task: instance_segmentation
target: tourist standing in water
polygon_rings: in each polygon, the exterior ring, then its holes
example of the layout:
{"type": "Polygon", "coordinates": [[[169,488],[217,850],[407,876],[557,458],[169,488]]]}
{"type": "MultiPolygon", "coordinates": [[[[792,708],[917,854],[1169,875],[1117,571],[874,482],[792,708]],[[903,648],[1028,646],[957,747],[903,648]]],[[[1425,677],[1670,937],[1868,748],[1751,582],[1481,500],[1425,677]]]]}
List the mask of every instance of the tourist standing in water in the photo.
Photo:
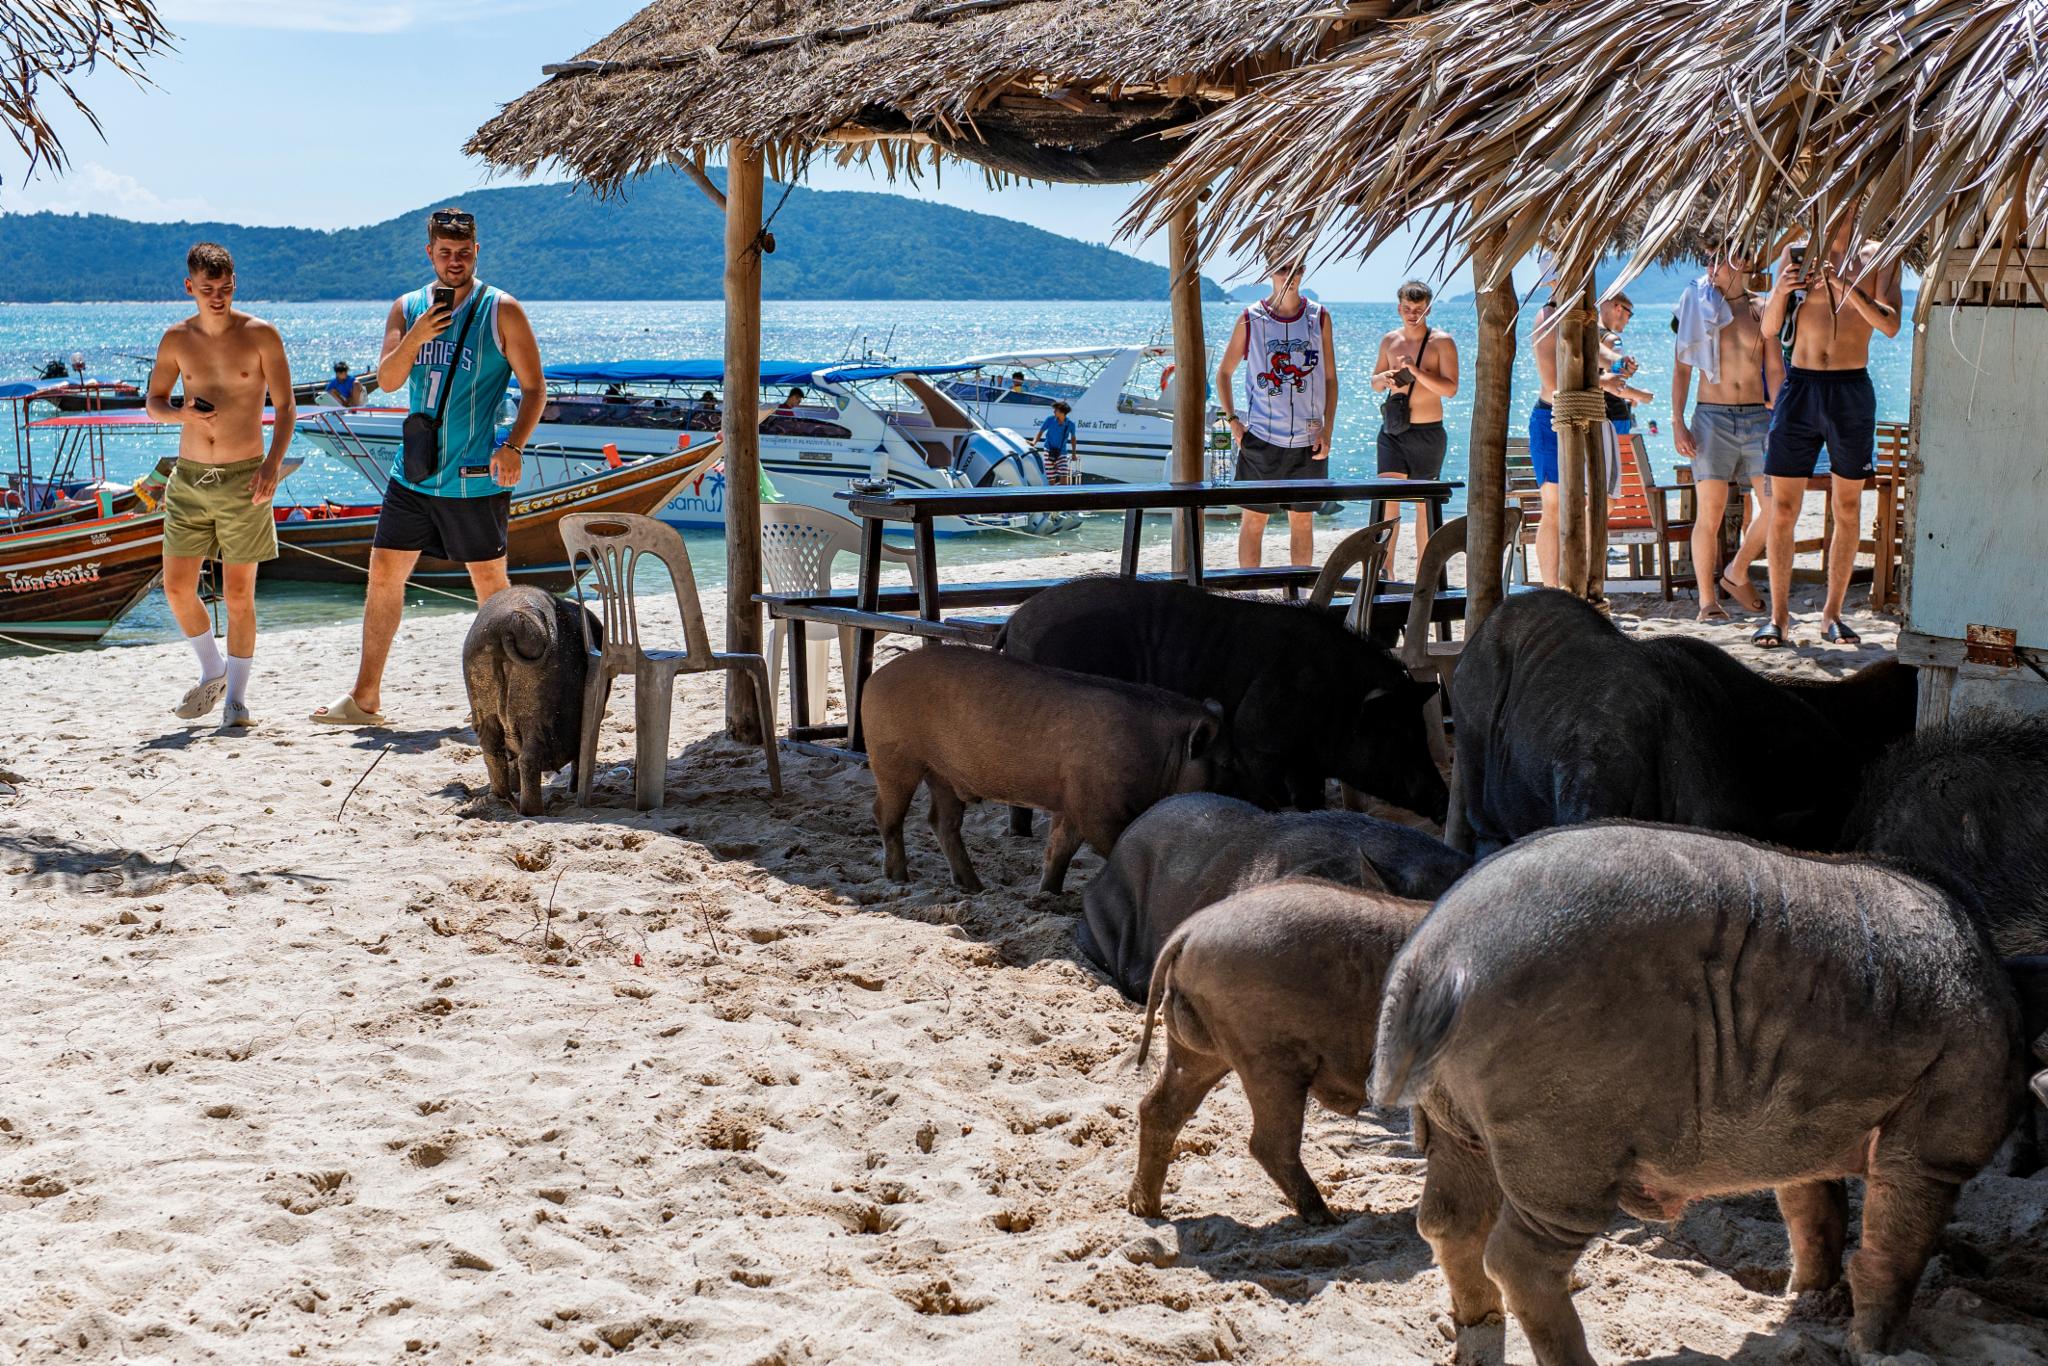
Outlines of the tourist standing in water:
{"type": "Polygon", "coordinates": [[[439,421],[411,461],[402,442],[384,494],[371,555],[358,673],[353,689],[311,716],[316,723],[381,726],[381,679],[403,611],[404,585],[422,554],[464,565],[480,604],[507,585],[508,491],[519,482],[525,444],[539,421],[547,396],[540,353],[528,318],[516,300],[476,278],[479,246],[474,216],[453,207],[430,214],[426,249],[435,280],[393,302],[376,376],[380,390],[409,389],[409,424],[424,414],[439,421]],[[513,376],[521,386],[520,404],[505,442],[497,441],[497,421],[513,376]]]}
{"type": "Polygon", "coordinates": [[[233,307],[236,281],[231,253],[215,243],[199,243],[188,252],[185,290],[195,302],[195,314],[164,333],[148,386],[145,406],[151,419],[180,427],[179,454],[167,484],[162,583],[170,609],[198,659],[200,677],[174,710],[180,719],[196,720],[224,703],[223,722],[230,727],[254,724],[246,700],[256,638],[255,583],[259,564],[278,555],[272,500],[296,423],[292,383],[280,335],[272,325],[233,307]],[[205,559],[220,560],[228,618],[227,655],[223,659],[197,585],[205,559]],[[275,398],[274,422],[267,455],[262,434],[266,393],[275,398]],[[183,402],[173,404],[170,390],[181,383],[183,402]]]}
{"type": "MultiPolygon", "coordinates": [[[[1303,263],[1297,260],[1274,266],[1269,276],[1270,296],[1244,311],[1234,328],[1216,372],[1216,385],[1237,453],[1236,481],[1327,479],[1331,419],[1339,397],[1329,312],[1301,294],[1303,263]],[[1250,357],[1243,413],[1233,405],[1232,382],[1236,368],[1250,357]]],[[[1243,509],[1238,544],[1240,568],[1257,568],[1261,562],[1263,536],[1270,514],[1284,510],[1288,515],[1290,564],[1313,564],[1313,517],[1319,501],[1283,505],[1251,505],[1243,509]]]]}

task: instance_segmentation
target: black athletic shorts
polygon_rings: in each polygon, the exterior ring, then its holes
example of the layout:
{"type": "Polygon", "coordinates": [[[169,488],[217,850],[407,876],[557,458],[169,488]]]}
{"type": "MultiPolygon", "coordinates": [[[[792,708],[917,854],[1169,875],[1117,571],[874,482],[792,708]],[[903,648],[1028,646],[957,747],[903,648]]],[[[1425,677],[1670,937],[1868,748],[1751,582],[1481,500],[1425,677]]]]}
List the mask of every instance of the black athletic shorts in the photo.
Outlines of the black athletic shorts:
{"type": "Polygon", "coordinates": [[[1765,474],[1795,478],[1811,477],[1816,470],[1821,449],[1825,445],[1832,475],[1849,480],[1867,480],[1873,469],[1876,420],[1876,394],[1867,370],[1817,371],[1790,366],[1773,410],[1765,460],[1765,474]]]}
{"type": "Polygon", "coordinates": [[[1447,437],[1443,422],[1412,423],[1405,432],[1394,436],[1382,429],[1377,438],[1377,473],[1401,475],[1410,479],[1432,481],[1440,476],[1447,452],[1447,437]]]}
{"type": "Polygon", "coordinates": [[[482,497],[459,498],[424,495],[393,479],[387,485],[373,540],[374,548],[420,552],[430,557],[463,564],[502,558],[507,552],[510,491],[482,497]]]}
{"type": "MultiPolygon", "coordinates": [[[[1282,480],[1319,480],[1327,477],[1328,459],[1313,459],[1313,446],[1283,447],[1266,441],[1247,431],[1239,447],[1235,477],[1238,482],[1282,480]]],[[[1246,511],[1271,515],[1285,511],[1314,513],[1323,505],[1319,500],[1315,502],[1280,505],[1244,505],[1246,511]]]]}

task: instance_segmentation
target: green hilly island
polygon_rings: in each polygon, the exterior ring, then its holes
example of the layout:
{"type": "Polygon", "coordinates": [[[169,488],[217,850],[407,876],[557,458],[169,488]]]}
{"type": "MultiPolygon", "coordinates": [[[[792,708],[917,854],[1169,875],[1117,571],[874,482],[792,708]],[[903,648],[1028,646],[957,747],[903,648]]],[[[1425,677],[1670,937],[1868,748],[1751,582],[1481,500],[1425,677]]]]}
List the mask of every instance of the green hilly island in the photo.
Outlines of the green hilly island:
{"type": "MultiPolygon", "coordinates": [[[[779,300],[1024,299],[1108,300],[1165,298],[1167,273],[1160,265],[998,217],[881,193],[813,190],[793,187],[772,226],[777,248],[764,262],[763,296],[779,300]]],[[[210,223],[146,223],[93,214],[0,214],[1,302],[138,301],[182,298],[183,254],[195,240],[218,240],[236,257],[240,295],[249,300],[335,300],[391,297],[416,285],[422,271],[425,207],[376,224],[333,231],[210,223]]],[[[657,171],[632,182],[622,196],[604,200],[565,184],[479,190],[456,197],[479,218],[485,278],[518,296],[538,300],[710,299],[722,297],[723,219],[697,188],[679,174],[657,171]]],[[[770,184],[764,211],[782,199],[783,186],[770,184]]],[[[1221,298],[1220,288],[1205,280],[1205,293],[1221,298]]]]}

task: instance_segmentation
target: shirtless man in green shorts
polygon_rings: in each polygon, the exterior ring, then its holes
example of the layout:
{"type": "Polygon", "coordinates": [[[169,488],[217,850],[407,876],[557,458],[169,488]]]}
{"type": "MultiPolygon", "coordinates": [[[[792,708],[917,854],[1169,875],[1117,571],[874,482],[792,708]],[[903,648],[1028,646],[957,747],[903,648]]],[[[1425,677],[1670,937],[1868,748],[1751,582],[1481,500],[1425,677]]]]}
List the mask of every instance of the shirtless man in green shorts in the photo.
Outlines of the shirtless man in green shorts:
{"type": "Polygon", "coordinates": [[[233,307],[236,275],[227,249],[203,242],[190,249],[185,290],[196,302],[195,314],[164,333],[148,386],[147,411],[154,420],[181,426],[179,457],[167,485],[162,577],[167,600],[200,665],[199,682],[186,692],[174,715],[197,720],[225,701],[223,721],[228,727],[253,725],[245,699],[256,634],[254,591],[258,564],[278,555],[271,503],[296,423],[292,384],[280,335],[272,325],[233,307]],[[197,587],[202,563],[209,557],[221,560],[228,613],[227,658],[222,658],[197,587]],[[274,422],[267,455],[264,448],[262,418],[267,394],[275,398],[274,422]],[[183,402],[174,406],[170,390],[182,380],[183,402]]]}

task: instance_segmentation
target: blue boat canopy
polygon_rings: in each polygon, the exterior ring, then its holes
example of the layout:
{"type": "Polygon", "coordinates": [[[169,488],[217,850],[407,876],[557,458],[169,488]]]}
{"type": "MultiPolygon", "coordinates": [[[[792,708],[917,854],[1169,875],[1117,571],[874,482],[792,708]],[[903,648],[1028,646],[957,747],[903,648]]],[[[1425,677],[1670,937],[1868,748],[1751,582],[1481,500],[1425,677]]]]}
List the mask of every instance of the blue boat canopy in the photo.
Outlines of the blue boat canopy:
{"type": "MultiPolygon", "coordinates": [[[[697,385],[722,383],[724,371],[723,360],[631,360],[546,366],[544,374],[549,381],[566,383],[667,384],[697,385]]],[[[759,369],[761,387],[808,385],[820,377],[831,382],[859,382],[909,374],[921,375],[961,373],[977,368],[968,364],[874,365],[823,362],[763,361],[759,369]]]]}

